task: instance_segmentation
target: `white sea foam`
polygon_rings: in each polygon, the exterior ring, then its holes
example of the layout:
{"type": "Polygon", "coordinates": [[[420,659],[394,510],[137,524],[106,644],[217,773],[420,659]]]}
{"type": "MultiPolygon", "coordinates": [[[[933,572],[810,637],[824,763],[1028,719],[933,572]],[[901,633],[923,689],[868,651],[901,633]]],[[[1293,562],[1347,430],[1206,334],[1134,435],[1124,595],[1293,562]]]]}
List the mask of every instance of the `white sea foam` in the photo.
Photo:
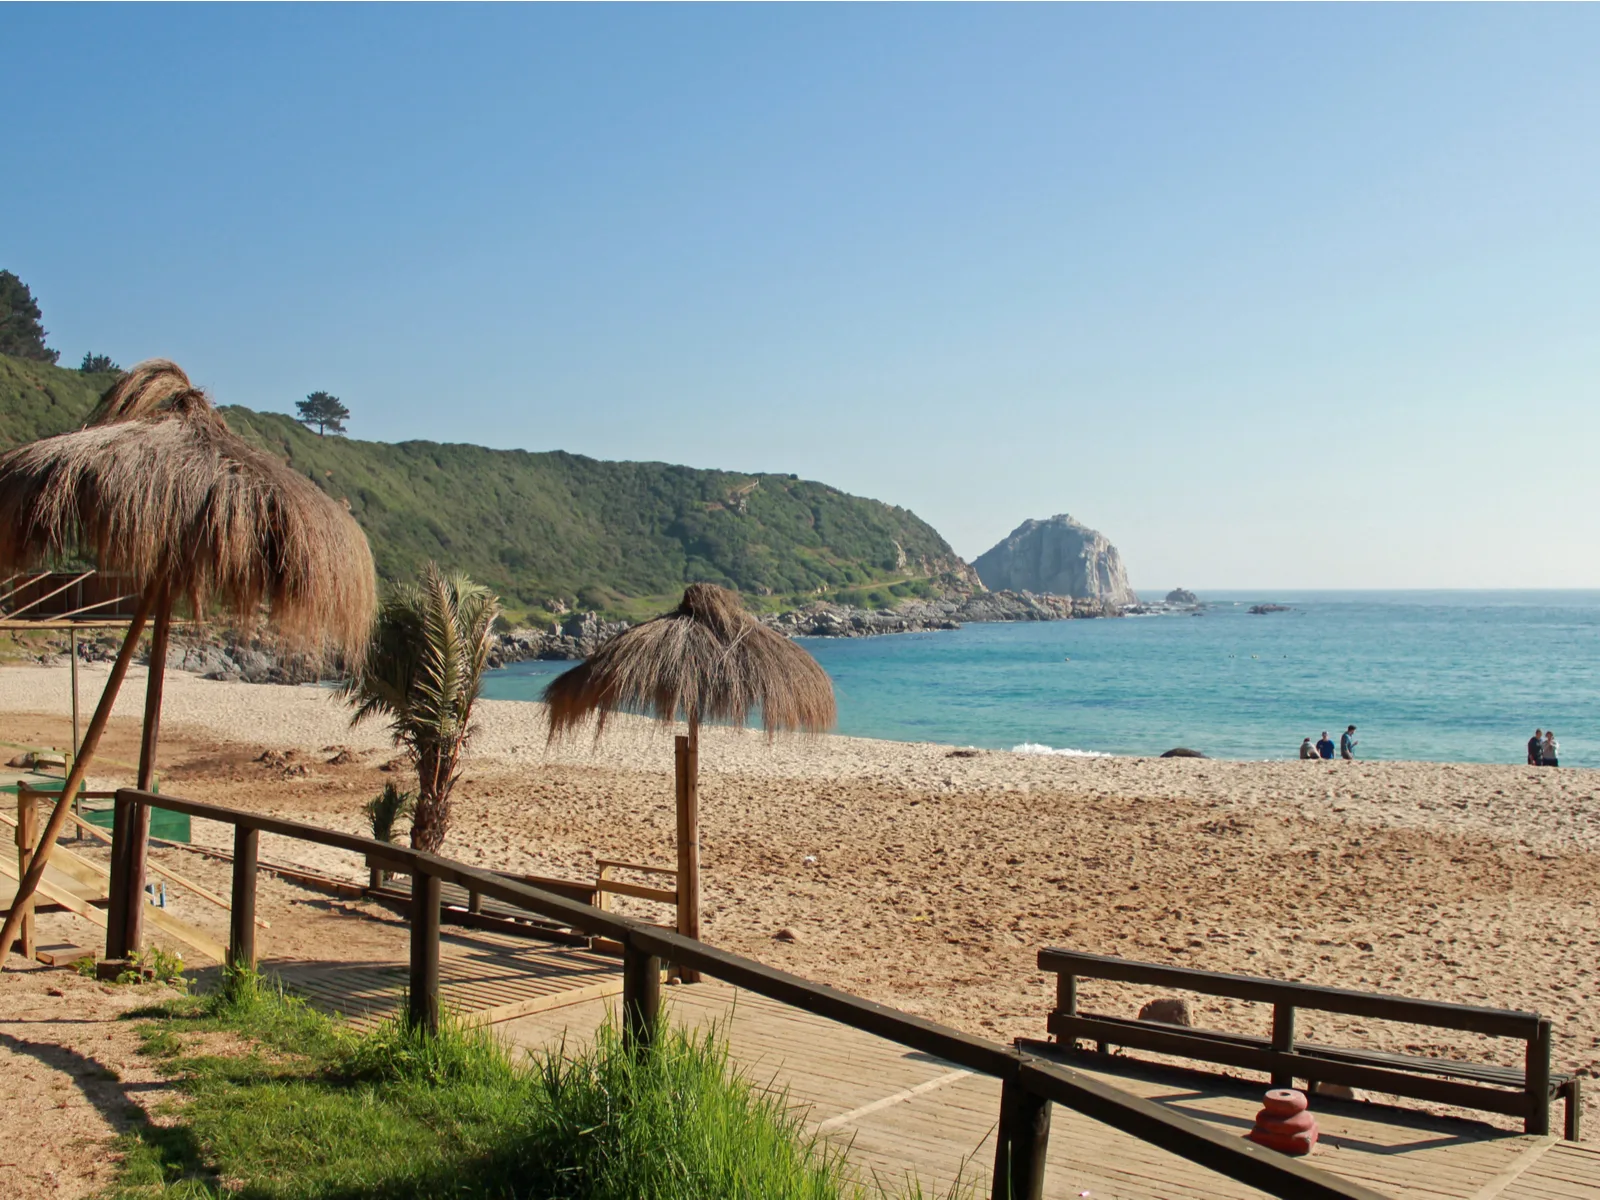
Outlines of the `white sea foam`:
{"type": "Polygon", "coordinates": [[[1106,753],[1067,748],[1056,749],[1040,743],[1023,743],[1013,747],[1011,752],[1021,754],[1069,756],[1074,757],[1109,757],[1113,756],[1106,753]]]}

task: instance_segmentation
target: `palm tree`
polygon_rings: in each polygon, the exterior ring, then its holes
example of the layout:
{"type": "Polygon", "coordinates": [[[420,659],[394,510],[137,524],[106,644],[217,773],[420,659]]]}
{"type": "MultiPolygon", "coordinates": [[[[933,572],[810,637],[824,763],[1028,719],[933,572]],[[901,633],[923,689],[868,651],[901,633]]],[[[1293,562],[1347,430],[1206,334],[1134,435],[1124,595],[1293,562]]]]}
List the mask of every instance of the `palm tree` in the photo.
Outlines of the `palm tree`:
{"type": "Polygon", "coordinates": [[[448,832],[451,793],[458,778],[461,758],[473,731],[471,716],[487,665],[493,625],[501,609],[496,595],[463,575],[446,576],[430,561],[416,583],[399,586],[380,608],[365,661],[343,688],[342,694],[355,708],[352,726],[377,716],[388,717],[394,741],[406,751],[419,773],[411,836],[413,849],[437,853],[448,832]]]}

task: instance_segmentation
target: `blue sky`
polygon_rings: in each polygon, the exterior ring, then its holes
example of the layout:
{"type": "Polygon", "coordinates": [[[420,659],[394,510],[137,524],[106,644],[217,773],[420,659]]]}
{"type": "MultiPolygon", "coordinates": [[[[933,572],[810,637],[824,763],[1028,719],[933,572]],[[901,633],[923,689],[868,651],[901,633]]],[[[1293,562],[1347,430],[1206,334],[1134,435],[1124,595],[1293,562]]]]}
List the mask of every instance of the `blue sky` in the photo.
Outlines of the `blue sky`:
{"type": "Polygon", "coordinates": [[[799,474],[915,509],[970,559],[1026,518],[1068,510],[1115,540],[1139,588],[1600,586],[1600,8],[1592,6],[202,7],[0,6],[10,114],[0,206],[0,264],[31,283],[62,358],[173,356],[223,402],[284,411],[319,387],[344,397],[363,438],[425,438],[799,474]]]}

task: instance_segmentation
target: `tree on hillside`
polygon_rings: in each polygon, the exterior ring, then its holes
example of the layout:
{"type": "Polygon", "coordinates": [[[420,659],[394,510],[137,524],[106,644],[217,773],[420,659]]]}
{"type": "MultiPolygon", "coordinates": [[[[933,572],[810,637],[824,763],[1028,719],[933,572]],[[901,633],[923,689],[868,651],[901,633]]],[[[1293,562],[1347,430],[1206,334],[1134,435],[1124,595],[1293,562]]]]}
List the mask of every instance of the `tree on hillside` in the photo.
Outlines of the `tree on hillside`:
{"type": "Polygon", "coordinates": [[[342,435],[345,431],[343,422],[350,416],[350,411],[338,398],[325,391],[312,392],[304,401],[297,402],[297,420],[308,425],[316,425],[320,436],[330,431],[342,435]]]}
{"type": "Polygon", "coordinates": [[[12,272],[0,270],[0,353],[55,364],[60,354],[44,345],[47,333],[41,325],[42,314],[27,285],[12,272]]]}
{"type": "Polygon", "coordinates": [[[472,733],[471,718],[487,666],[494,622],[500,611],[499,599],[487,588],[462,575],[446,576],[430,561],[416,583],[398,587],[381,608],[365,661],[341,692],[356,709],[351,725],[379,716],[388,717],[394,742],[405,750],[417,771],[419,785],[414,804],[411,837],[412,848],[437,853],[448,832],[451,792],[460,775],[461,758],[472,733]]]}
{"type": "Polygon", "coordinates": [[[120,372],[121,368],[109,356],[102,354],[94,354],[86,352],[78,370],[84,374],[120,372]]]}

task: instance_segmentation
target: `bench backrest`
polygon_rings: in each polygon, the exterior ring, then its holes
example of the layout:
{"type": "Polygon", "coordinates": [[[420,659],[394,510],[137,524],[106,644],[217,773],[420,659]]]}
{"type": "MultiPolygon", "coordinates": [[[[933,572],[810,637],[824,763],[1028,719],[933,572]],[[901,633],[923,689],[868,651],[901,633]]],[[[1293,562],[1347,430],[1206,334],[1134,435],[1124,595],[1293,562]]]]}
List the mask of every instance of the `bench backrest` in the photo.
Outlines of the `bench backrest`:
{"type": "MultiPolygon", "coordinates": [[[[1268,1072],[1274,1087],[1289,1087],[1297,1076],[1524,1117],[1527,1133],[1548,1133],[1551,1092],[1551,1021],[1536,1013],[1410,998],[1130,960],[1063,949],[1045,949],[1037,955],[1040,969],[1058,974],[1057,1005],[1048,1025],[1051,1032],[1072,1046],[1080,1039],[1139,1048],[1268,1072]],[[1417,1060],[1402,1062],[1395,1056],[1306,1045],[1296,1041],[1296,1012],[1300,1008],[1514,1038],[1526,1043],[1519,1091],[1429,1076],[1460,1074],[1460,1066],[1417,1060]],[[1271,1038],[1264,1042],[1175,1026],[1084,1015],[1078,1012],[1077,984],[1080,977],[1159,986],[1273,1005],[1271,1038]]],[[[1576,1091],[1568,1092],[1568,1136],[1575,1130],[1576,1091]]]]}
{"type": "Polygon", "coordinates": [[[1155,985],[1251,1001],[1290,1005],[1299,1008],[1417,1024],[1527,1040],[1537,1037],[1542,1018],[1537,1013],[1400,997],[1390,995],[1122,959],[1117,957],[1059,949],[1044,949],[1037,955],[1040,969],[1066,976],[1155,985]]]}

